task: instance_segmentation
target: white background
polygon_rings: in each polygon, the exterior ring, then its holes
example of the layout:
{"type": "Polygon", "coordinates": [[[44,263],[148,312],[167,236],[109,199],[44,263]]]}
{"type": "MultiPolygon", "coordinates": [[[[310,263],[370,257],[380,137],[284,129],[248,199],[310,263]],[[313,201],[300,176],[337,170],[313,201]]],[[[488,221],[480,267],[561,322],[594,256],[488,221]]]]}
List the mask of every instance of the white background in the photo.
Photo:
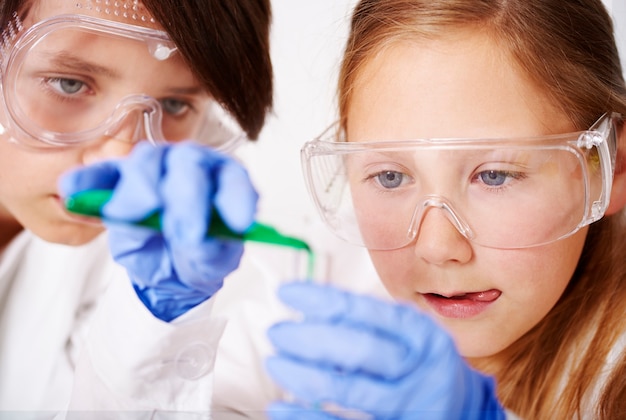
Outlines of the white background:
{"type": "Polygon", "coordinates": [[[296,234],[306,234],[312,224],[317,224],[318,217],[308,196],[301,171],[299,151],[304,142],[312,139],[323,131],[336,117],[335,92],[337,72],[349,25],[349,14],[356,0],[272,0],[273,18],[271,37],[272,57],[275,75],[275,103],[274,110],[256,144],[246,148],[241,153],[261,194],[259,206],[259,220],[277,225],[283,230],[296,234]]]}
{"type": "MultiPolygon", "coordinates": [[[[308,196],[301,171],[299,151],[303,143],[321,133],[337,116],[335,92],[339,62],[348,31],[350,12],[357,0],[272,0],[273,22],[271,37],[272,55],[275,74],[275,107],[257,143],[243,148],[241,154],[261,195],[259,206],[259,221],[273,224],[281,230],[291,234],[310,238],[312,233],[318,234],[325,229],[318,217],[308,196]]],[[[617,35],[622,51],[623,62],[626,54],[626,0],[603,0],[615,18],[617,35]]]]}
{"type": "Polygon", "coordinates": [[[616,36],[621,53],[622,65],[626,70],[626,0],[603,0],[612,14],[614,20],[616,36]]]}

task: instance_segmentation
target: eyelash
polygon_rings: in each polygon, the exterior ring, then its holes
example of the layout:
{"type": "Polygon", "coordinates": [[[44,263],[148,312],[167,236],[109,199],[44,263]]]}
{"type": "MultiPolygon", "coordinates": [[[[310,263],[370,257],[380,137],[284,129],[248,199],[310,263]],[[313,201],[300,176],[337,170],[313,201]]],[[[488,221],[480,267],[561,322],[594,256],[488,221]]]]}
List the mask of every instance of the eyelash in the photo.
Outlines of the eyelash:
{"type": "MultiPolygon", "coordinates": [[[[525,179],[529,176],[524,172],[501,170],[482,170],[474,175],[471,179],[471,182],[478,184],[484,190],[493,193],[502,193],[512,187],[514,181],[520,181],[525,179]],[[489,173],[494,173],[498,176],[503,176],[504,179],[501,185],[490,185],[481,177],[489,173]]],[[[396,191],[406,184],[412,178],[406,173],[401,171],[386,169],[387,170],[382,170],[366,175],[363,179],[363,183],[370,183],[372,182],[383,191],[388,192],[396,191]],[[399,185],[395,187],[386,187],[381,183],[380,178],[381,176],[389,173],[393,173],[403,177],[399,185]]]]}
{"type": "Polygon", "coordinates": [[[391,192],[398,189],[404,185],[410,177],[409,175],[402,171],[389,169],[380,170],[370,174],[366,174],[362,181],[365,183],[373,183],[382,190],[391,192]],[[380,178],[381,176],[390,173],[396,174],[402,177],[401,183],[396,187],[389,188],[381,184],[380,178]]]}
{"type": "Polygon", "coordinates": [[[524,172],[501,170],[482,170],[475,175],[472,179],[472,183],[473,182],[479,183],[482,188],[491,192],[497,192],[495,193],[503,192],[512,187],[512,183],[516,181],[520,181],[525,179],[529,176],[524,172]],[[499,185],[490,185],[486,183],[482,178],[481,180],[481,175],[492,172],[505,177],[503,184],[499,185]]]}
{"type": "MultiPolygon", "coordinates": [[[[78,78],[66,77],[41,77],[41,84],[47,94],[51,95],[58,100],[64,102],[78,101],[86,94],[93,92],[89,83],[78,78]],[[65,82],[65,80],[82,84],[79,90],[75,93],[70,93],[64,94],[58,84],[65,82]]],[[[196,109],[191,101],[173,97],[166,97],[158,99],[162,106],[164,113],[173,118],[179,117],[182,118],[190,111],[195,111],[196,109]],[[174,101],[178,102],[188,109],[187,111],[183,111],[182,114],[171,113],[167,112],[165,103],[168,101],[174,101]]]]}
{"type": "Polygon", "coordinates": [[[74,101],[83,96],[93,91],[90,86],[90,84],[82,80],[76,78],[62,77],[41,77],[41,84],[45,92],[61,101],[74,101]],[[78,92],[71,94],[64,94],[58,86],[58,84],[65,81],[70,81],[82,84],[82,85],[78,92]]]}

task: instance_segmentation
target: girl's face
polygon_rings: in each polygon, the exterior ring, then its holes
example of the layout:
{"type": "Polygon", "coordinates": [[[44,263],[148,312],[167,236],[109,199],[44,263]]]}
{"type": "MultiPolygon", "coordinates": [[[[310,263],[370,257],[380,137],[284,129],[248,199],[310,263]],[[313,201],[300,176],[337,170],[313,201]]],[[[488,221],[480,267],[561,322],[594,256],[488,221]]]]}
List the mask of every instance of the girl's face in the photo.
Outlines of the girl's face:
{"type": "MultiPolygon", "coordinates": [[[[520,71],[492,39],[477,33],[465,32],[442,40],[418,42],[398,41],[386,47],[361,69],[356,81],[347,112],[347,137],[349,141],[376,140],[406,140],[418,138],[489,138],[530,137],[572,132],[575,128],[520,71]]],[[[431,315],[452,334],[462,355],[473,358],[487,357],[502,351],[537,324],[553,307],[565,290],[578,261],[588,229],[582,229],[572,236],[540,247],[505,250],[478,246],[465,239],[440,209],[432,208],[425,214],[417,237],[412,243],[399,249],[384,251],[369,250],[373,262],[386,288],[397,300],[413,302],[431,315]]],[[[425,182],[435,189],[450,171],[451,162],[441,159],[422,163],[429,180],[425,182]]]]}
{"type": "MultiPolygon", "coordinates": [[[[145,94],[151,96],[161,105],[163,132],[194,114],[194,104],[205,104],[209,97],[178,53],[166,59],[155,59],[143,44],[120,37],[98,36],[97,32],[79,32],[73,29],[62,29],[32,47],[22,60],[22,66],[16,71],[13,107],[21,107],[22,112],[33,124],[60,133],[73,129],[80,130],[91,127],[92,121],[102,121],[121,99],[133,95],[145,94]]],[[[29,148],[14,140],[15,130],[1,133],[0,138],[0,206],[12,214],[22,226],[48,241],[72,245],[82,244],[94,238],[103,229],[101,224],[71,216],[65,212],[57,191],[57,180],[62,173],[73,167],[128,154],[133,146],[132,140],[141,140],[141,112],[118,115],[119,125],[105,134],[97,135],[88,142],[68,147],[29,148]]],[[[78,8],[75,0],[36,0],[23,24],[26,29],[42,20],[64,14],[80,14],[159,30],[157,23],[133,21],[85,8],[78,8]]],[[[0,106],[0,121],[7,121],[6,109],[0,106]]]]}

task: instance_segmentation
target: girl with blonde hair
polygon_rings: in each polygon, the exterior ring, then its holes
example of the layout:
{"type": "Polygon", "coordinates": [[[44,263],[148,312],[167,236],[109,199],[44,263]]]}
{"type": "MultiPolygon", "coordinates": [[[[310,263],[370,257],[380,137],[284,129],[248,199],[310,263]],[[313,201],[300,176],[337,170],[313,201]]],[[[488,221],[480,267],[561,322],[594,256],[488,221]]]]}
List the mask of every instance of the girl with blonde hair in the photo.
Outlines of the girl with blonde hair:
{"type": "Polygon", "coordinates": [[[269,334],[278,354],[267,362],[273,379],[296,398],[292,402],[273,405],[272,418],[337,418],[356,411],[372,418],[500,418],[506,415],[529,419],[620,418],[626,417],[626,231],[622,209],[626,203],[625,148],[626,89],[609,15],[600,0],[362,0],[357,4],[339,77],[339,124],[303,148],[303,161],[310,191],[326,223],[342,238],[367,247],[382,282],[398,303],[389,303],[313,284],[289,284],[280,291],[283,301],[305,314],[300,321],[277,324],[269,334]]]}

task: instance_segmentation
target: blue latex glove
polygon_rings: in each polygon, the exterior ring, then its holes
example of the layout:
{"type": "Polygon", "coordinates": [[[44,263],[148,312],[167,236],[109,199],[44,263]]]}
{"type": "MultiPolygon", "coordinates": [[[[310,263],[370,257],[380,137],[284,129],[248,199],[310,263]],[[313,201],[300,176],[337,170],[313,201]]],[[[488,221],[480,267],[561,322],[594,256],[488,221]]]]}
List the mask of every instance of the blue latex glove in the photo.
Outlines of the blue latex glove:
{"type": "Polygon", "coordinates": [[[470,368],[457,352],[451,337],[427,316],[407,305],[389,303],[369,297],[354,295],[331,287],[309,283],[292,283],[281,287],[278,295],[286,304],[303,313],[303,320],[296,322],[282,322],[270,328],[268,335],[276,350],[276,355],[267,359],[266,366],[274,381],[294,397],[296,402],[277,402],[268,407],[268,414],[273,420],[294,419],[300,420],[349,418],[454,420],[493,419],[504,419],[504,413],[495,395],[493,380],[470,368]],[[329,407],[340,407],[341,411],[325,410],[329,407]]]}
{"type": "Polygon", "coordinates": [[[154,146],[146,142],[138,144],[127,158],[102,162],[68,172],[59,180],[59,189],[62,197],[89,189],[114,189],[112,198],[103,209],[104,216],[112,219],[132,222],[140,220],[156,211],[162,211],[162,234],[152,229],[125,224],[104,222],[109,231],[111,253],[115,260],[126,268],[140,299],[155,316],[165,321],[170,321],[212,296],[222,287],[224,277],[238,267],[243,251],[243,242],[205,237],[213,207],[217,210],[227,226],[236,232],[243,232],[253,223],[258,197],[245,169],[232,158],[203,146],[191,142],[154,146]]]}

